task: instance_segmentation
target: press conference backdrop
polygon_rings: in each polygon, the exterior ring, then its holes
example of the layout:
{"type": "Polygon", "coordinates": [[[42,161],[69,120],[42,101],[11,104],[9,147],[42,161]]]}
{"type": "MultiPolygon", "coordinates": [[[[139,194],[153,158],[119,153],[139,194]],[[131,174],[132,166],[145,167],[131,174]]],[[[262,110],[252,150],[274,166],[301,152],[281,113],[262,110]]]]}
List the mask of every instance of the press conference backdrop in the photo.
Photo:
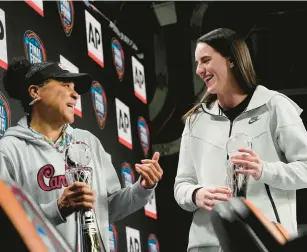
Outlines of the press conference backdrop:
{"type": "MultiPolygon", "coordinates": [[[[139,57],[136,46],[129,38],[129,34],[124,34],[116,27],[85,2],[61,1],[56,2],[40,1],[22,1],[18,2],[0,2],[0,71],[2,75],[13,56],[26,56],[31,62],[52,61],[60,62],[63,66],[72,72],[88,72],[93,76],[94,80],[90,91],[82,95],[75,110],[75,121],[72,126],[88,130],[99,138],[106,151],[110,154],[114,166],[123,187],[135,182],[138,178],[134,165],[142,159],[152,157],[146,90],[146,55],[139,57]]],[[[134,252],[149,251],[160,251],[158,239],[155,234],[158,215],[156,198],[154,196],[144,208],[126,218],[115,223],[111,223],[109,227],[109,240],[111,252],[122,251],[134,252]]],[[[0,138],[8,127],[16,125],[18,120],[25,114],[19,102],[9,97],[0,83],[0,138]]],[[[60,174],[54,174],[52,178],[45,176],[44,185],[52,189],[63,186],[57,179],[60,174]]]]}

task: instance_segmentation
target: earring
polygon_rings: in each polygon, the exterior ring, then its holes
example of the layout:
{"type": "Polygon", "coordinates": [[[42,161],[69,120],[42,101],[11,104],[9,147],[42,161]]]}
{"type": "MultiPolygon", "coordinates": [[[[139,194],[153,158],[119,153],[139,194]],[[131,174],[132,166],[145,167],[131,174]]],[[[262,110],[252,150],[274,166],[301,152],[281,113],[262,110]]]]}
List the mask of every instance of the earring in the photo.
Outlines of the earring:
{"type": "Polygon", "coordinates": [[[30,102],[29,105],[30,106],[31,106],[40,100],[40,98],[36,98],[30,102]]]}
{"type": "Polygon", "coordinates": [[[234,67],[234,63],[232,61],[230,64],[230,68],[233,68],[234,67]]]}

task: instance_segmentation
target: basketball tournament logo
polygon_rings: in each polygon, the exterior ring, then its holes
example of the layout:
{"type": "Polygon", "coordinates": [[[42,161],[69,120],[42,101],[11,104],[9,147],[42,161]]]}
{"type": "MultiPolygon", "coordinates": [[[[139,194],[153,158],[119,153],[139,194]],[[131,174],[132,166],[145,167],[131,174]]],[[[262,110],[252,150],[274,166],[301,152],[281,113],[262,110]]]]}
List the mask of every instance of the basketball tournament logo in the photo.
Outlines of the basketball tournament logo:
{"type": "Polygon", "coordinates": [[[126,162],[124,162],[121,167],[121,174],[124,187],[128,187],[130,185],[134,184],[135,180],[135,176],[130,164],[126,162]]]}
{"type": "Polygon", "coordinates": [[[92,84],[91,89],[91,94],[92,98],[93,106],[96,116],[100,129],[103,129],[104,127],[107,116],[107,101],[106,94],[104,90],[100,84],[96,81],[95,80],[92,84]]]}
{"type": "Polygon", "coordinates": [[[110,252],[116,252],[118,251],[117,247],[118,249],[118,237],[115,225],[114,224],[110,224],[109,227],[109,242],[110,252]]]}
{"type": "Polygon", "coordinates": [[[150,234],[148,237],[148,252],[160,252],[160,250],[159,243],[157,238],[154,234],[150,234]]]}
{"type": "Polygon", "coordinates": [[[138,130],[138,134],[145,157],[147,157],[148,156],[150,140],[149,135],[149,129],[147,124],[144,118],[143,117],[139,117],[138,119],[137,126],[138,130]]]}
{"type": "Polygon", "coordinates": [[[24,48],[26,56],[30,63],[38,63],[46,61],[46,52],[43,44],[41,40],[38,35],[35,32],[28,30],[24,33],[24,48]]]}
{"type": "Polygon", "coordinates": [[[115,66],[118,78],[121,82],[123,80],[125,68],[124,55],[124,53],[121,45],[119,41],[118,40],[113,38],[112,41],[112,50],[114,66],[115,66]]]}
{"type": "Polygon", "coordinates": [[[68,37],[70,36],[73,29],[74,23],[74,10],[73,1],[63,0],[59,0],[61,1],[57,1],[57,4],[60,17],[63,28],[66,35],[68,37]]]}
{"type": "Polygon", "coordinates": [[[10,127],[11,123],[11,113],[9,105],[7,100],[4,95],[0,92],[0,138],[3,137],[5,131],[10,127]]]}

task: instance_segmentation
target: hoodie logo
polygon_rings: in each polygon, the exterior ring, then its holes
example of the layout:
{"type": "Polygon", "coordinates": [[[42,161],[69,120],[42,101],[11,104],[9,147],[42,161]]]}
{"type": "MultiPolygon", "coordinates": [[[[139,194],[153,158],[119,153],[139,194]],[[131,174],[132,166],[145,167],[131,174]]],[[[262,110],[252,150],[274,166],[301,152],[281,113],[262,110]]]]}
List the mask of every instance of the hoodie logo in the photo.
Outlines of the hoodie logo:
{"type": "Polygon", "coordinates": [[[249,122],[247,123],[251,124],[259,120],[260,118],[257,116],[253,117],[249,120],[249,122]]]}
{"type": "Polygon", "coordinates": [[[41,189],[45,191],[50,191],[58,189],[60,189],[64,186],[65,187],[69,186],[68,185],[65,175],[61,175],[55,176],[54,177],[55,169],[51,164],[48,164],[40,168],[39,172],[38,170],[37,178],[38,184],[41,189]]]}

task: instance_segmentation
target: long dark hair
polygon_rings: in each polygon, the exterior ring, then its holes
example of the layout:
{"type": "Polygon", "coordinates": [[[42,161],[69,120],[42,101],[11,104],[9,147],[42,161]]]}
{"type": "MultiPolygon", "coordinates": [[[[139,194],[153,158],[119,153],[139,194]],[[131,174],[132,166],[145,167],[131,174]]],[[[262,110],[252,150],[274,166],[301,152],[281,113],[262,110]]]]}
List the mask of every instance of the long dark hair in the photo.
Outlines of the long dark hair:
{"type": "MultiPolygon", "coordinates": [[[[219,28],[208,33],[198,38],[197,43],[205,43],[209,45],[222,55],[223,57],[228,58],[234,65],[232,69],[235,77],[240,87],[244,92],[248,94],[253,92],[257,85],[257,80],[256,75],[248,47],[244,40],[234,31],[230,29],[226,28],[219,28]]],[[[208,109],[217,98],[217,94],[211,94],[205,91],[205,93],[197,104],[184,115],[183,118],[185,120],[196,111],[200,107],[202,103],[206,103],[205,104],[208,109]]]]}

